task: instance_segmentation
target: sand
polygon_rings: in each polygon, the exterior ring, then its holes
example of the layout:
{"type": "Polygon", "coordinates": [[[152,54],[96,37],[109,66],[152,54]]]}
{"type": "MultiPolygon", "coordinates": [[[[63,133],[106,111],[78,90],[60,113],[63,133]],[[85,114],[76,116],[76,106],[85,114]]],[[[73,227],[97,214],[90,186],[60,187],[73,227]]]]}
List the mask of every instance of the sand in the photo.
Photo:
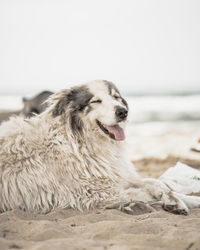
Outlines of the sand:
{"type": "MultiPolygon", "coordinates": [[[[92,249],[118,249],[122,250],[129,249],[174,249],[195,250],[200,249],[200,209],[191,209],[189,216],[171,214],[160,209],[152,213],[146,213],[139,215],[129,215],[116,210],[95,210],[83,213],[71,209],[63,210],[58,209],[45,215],[38,215],[18,210],[10,211],[0,214],[0,250],[13,249],[41,250],[92,249]]],[[[178,133],[177,131],[163,135],[149,137],[133,135],[127,139],[130,146],[131,159],[142,176],[158,177],[168,168],[175,165],[178,160],[200,169],[200,153],[190,152],[190,145],[194,142],[193,138],[199,134],[200,136],[200,131],[193,131],[193,133],[178,133]]],[[[0,121],[2,116],[0,114],[0,121]]]]}
{"type": "Polygon", "coordinates": [[[1,229],[1,233],[0,243],[1,249],[35,249],[39,250],[72,249],[189,249],[189,246],[193,245],[191,249],[200,249],[200,209],[193,209],[189,216],[185,216],[175,215],[162,211],[136,216],[128,215],[116,210],[94,211],[87,213],[82,213],[71,210],[57,210],[46,215],[35,215],[20,211],[12,211],[4,213],[0,215],[1,229]]]}

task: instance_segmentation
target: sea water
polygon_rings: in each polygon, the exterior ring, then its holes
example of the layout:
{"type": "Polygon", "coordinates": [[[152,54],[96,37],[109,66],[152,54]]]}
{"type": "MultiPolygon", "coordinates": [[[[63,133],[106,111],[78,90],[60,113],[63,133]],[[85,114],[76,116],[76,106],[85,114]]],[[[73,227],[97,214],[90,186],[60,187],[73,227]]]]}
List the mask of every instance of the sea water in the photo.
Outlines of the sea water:
{"type": "MultiPolygon", "coordinates": [[[[194,128],[200,128],[200,95],[158,95],[160,96],[152,95],[145,95],[143,96],[129,96],[125,97],[128,103],[129,107],[128,126],[130,130],[145,134],[150,134],[161,133],[172,128],[183,131],[189,131],[194,128]]],[[[22,96],[18,95],[0,95],[0,112],[4,112],[11,111],[21,110],[23,106],[22,96]]]]}

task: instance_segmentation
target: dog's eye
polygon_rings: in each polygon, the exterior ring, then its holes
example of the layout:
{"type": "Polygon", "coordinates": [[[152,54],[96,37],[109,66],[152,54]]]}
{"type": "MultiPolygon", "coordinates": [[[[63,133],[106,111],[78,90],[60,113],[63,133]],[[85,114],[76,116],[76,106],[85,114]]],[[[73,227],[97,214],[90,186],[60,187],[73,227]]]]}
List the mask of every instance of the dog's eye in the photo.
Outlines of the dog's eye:
{"type": "Polygon", "coordinates": [[[113,97],[117,100],[121,99],[120,98],[120,96],[114,95],[113,97]]]}
{"type": "Polygon", "coordinates": [[[93,100],[95,101],[91,101],[91,103],[102,103],[102,101],[100,100],[93,100]]]}

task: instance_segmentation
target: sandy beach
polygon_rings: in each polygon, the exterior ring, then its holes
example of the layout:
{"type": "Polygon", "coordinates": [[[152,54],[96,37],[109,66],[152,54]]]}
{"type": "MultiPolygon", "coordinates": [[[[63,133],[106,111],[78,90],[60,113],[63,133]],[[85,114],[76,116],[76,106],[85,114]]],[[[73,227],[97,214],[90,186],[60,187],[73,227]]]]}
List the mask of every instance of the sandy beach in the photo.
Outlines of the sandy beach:
{"type": "MultiPolygon", "coordinates": [[[[58,209],[45,215],[38,215],[18,210],[10,211],[0,214],[0,250],[13,249],[42,250],[87,249],[118,249],[122,250],[131,249],[149,249],[153,250],[158,249],[174,249],[195,250],[200,249],[200,209],[195,209],[191,210],[188,216],[171,214],[160,209],[156,212],[137,215],[129,215],[116,210],[96,210],[82,213],[71,209],[65,210],[58,209]]],[[[190,148],[194,141],[200,133],[200,129],[189,132],[184,132],[172,131],[161,135],[149,136],[143,136],[132,133],[127,136],[132,161],[142,176],[158,177],[170,167],[175,165],[177,161],[183,162],[195,168],[200,170],[200,153],[191,152],[190,148]]],[[[8,117],[11,113],[5,113],[0,115],[0,122],[8,117]]]]}

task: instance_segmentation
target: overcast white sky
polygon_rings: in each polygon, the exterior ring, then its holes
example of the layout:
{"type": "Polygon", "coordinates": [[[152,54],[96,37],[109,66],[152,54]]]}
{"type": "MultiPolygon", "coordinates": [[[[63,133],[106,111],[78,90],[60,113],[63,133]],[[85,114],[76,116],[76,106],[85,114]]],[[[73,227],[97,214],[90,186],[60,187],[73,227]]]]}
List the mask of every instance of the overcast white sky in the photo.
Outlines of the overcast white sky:
{"type": "Polygon", "coordinates": [[[155,91],[172,90],[200,90],[200,0],[194,0],[61,0],[0,0],[0,94],[11,93],[25,94],[45,89],[56,90],[94,79],[106,79],[115,82],[123,92],[155,91]]]}

